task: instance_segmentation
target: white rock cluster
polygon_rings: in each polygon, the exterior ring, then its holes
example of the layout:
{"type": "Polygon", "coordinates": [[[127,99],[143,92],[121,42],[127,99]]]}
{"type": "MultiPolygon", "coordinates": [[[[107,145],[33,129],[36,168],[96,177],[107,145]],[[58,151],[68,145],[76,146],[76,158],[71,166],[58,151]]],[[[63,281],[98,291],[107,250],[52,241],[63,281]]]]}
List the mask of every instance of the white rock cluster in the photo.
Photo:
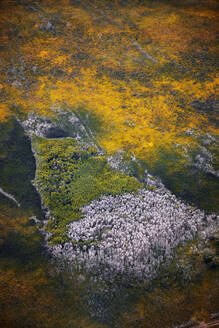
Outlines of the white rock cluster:
{"type": "Polygon", "coordinates": [[[219,177],[219,171],[218,171],[214,169],[212,164],[213,160],[213,155],[204,147],[200,147],[200,149],[199,154],[196,155],[195,160],[193,166],[202,171],[208,174],[211,174],[217,177],[219,177]]]}
{"type": "Polygon", "coordinates": [[[34,113],[29,114],[27,119],[21,123],[26,133],[30,136],[37,135],[35,136],[51,139],[64,139],[68,137],[74,138],[82,148],[86,148],[90,146],[95,147],[100,155],[103,155],[105,152],[101,147],[96,144],[95,135],[91,130],[86,124],[89,119],[88,114],[85,121],[83,121],[73,113],[69,112],[64,112],[59,109],[53,109],[58,113],[56,119],[48,118],[41,116],[41,117],[34,113]]]}
{"type": "Polygon", "coordinates": [[[91,272],[96,275],[101,279],[112,279],[119,275],[125,277],[129,276],[148,281],[154,278],[158,272],[161,265],[169,261],[173,257],[174,251],[179,245],[186,241],[191,240],[197,235],[198,231],[202,233],[202,237],[211,232],[214,228],[219,217],[215,215],[207,215],[202,211],[187,205],[180,201],[161,184],[155,191],[142,189],[136,194],[132,193],[114,196],[102,196],[99,200],[95,200],[81,209],[84,218],[78,221],[72,222],[69,226],[68,234],[72,241],[63,245],[55,246],[51,249],[53,255],[66,259],[82,268],[91,272]]]}
{"type": "Polygon", "coordinates": [[[55,128],[55,126],[52,122],[47,119],[43,117],[41,118],[38,116],[34,114],[29,114],[27,120],[22,122],[22,125],[25,131],[30,135],[34,134],[40,137],[45,137],[46,134],[49,129],[54,128],[55,128]]]}

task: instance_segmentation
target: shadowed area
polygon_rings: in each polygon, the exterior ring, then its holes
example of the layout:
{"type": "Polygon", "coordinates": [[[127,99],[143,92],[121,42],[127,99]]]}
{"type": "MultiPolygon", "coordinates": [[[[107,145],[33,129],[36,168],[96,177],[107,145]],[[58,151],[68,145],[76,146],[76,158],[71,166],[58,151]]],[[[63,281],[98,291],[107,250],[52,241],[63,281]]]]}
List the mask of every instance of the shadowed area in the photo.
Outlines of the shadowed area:
{"type": "Polygon", "coordinates": [[[36,163],[31,148],[31,141],[24,133],[24,131],[20,124],[14,119],[13,119],[7,123],[1,123],[0,137],[1,143],[0,172],[0,186],[10,194],[14,195],[23,209],[31,215],[31,213],[36,215],[40,218],[42,218],[40,197],[31,182],[35,177],[36,163]]]}

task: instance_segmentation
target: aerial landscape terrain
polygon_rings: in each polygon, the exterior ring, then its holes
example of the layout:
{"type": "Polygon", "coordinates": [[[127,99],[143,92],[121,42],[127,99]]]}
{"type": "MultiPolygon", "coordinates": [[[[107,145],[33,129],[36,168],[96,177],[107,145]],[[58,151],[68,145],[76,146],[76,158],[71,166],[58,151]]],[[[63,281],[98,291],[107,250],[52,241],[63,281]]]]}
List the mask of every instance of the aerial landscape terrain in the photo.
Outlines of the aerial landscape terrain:
{"type": "Polygon", "coordinates": [[[219,174],[218,59],[219,3],[215,0],[0,0],[0,328],[178,328],[219,326],[219,174]]]}

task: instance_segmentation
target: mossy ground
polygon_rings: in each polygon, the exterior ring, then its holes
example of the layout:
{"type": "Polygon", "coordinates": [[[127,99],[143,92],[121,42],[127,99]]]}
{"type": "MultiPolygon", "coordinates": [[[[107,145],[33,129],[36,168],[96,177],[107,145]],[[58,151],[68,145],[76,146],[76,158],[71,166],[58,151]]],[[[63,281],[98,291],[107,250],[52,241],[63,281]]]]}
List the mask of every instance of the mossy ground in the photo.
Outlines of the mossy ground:
{"type": "Polygon", "coordinates": [[[80,208],[93,200],[98,198],[102,195],[113,195],[136,191],[143,186],[135,179],[112,169],[107,162],[106,157],[98,155],[97,148],[86,147],[88,148],[83,150],[73,138],[59,139],[48,139],[37,137],[32,139],[37,161],[37,168],[35,182],[38,189],[41,194],[44,205],[49,208],[52,217],[47,226],[47,230],[52,232],[51,243],[61,243],[67,241],[66,230],[66,225],[71,222],[81,218],[80,208]]]}

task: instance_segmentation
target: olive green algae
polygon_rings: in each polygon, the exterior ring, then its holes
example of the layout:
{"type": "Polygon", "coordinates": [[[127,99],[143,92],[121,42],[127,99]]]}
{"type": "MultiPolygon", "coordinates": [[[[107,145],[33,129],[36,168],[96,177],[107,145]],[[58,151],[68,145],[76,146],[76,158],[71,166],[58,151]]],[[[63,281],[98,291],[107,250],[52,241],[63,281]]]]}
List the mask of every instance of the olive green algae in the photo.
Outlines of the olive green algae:
{"type": "Polygon", "coordinates": [[[37,168],[34,183],[41,195],[43,204],[50,210],[50,219],[45,229],[51,233],[50,242],[52,244],[64,243],[68,240],[67,233],[67,226],[70,222],[83,218],[80,209],[94,199],[98,199],[102,195],[115,195],[127,192],[135,192],[144,186],[133,177],[130,177],[115,170],[110,167],[105,156],[99,154],[95,147],[82,147],[78,145],[77,141],[71,138],[61,139],[48,139],[40,137],[32,137],[32,144],[37,163],[37,168]]]}

